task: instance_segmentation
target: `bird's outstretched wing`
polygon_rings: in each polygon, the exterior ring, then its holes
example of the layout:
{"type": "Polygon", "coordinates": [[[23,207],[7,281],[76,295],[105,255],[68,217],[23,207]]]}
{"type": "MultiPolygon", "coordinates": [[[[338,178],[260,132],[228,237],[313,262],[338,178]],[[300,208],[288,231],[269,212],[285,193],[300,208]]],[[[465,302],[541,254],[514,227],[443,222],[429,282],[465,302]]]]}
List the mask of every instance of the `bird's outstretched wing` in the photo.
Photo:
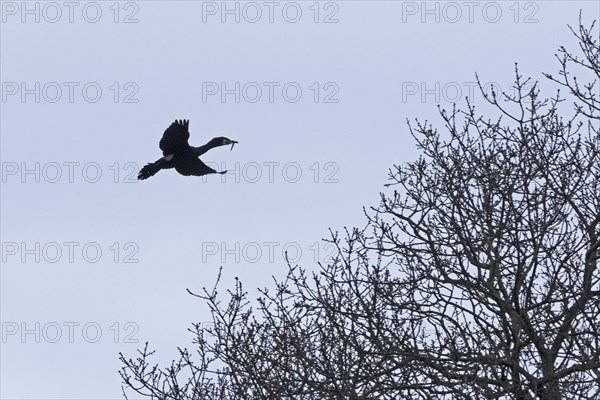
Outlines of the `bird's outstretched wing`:
{"type": "Polygon", "coordinates": [[[185,176],[202,176],[207,174],[216,173],[222,173],[220,174],[227,172],[218,172],[208,166],[198,158],[194,158],[189,160],[190,161],[175,167],[176,171],[185,176]]]}
{"type": "Polygon", "coordinates": [[[160,141],[159,146],[165,156],[171,154],[177,154],[186,151],[189,147],[188,141],[189,137],[189,120],[175,120],[165,131],[160,141]]]}

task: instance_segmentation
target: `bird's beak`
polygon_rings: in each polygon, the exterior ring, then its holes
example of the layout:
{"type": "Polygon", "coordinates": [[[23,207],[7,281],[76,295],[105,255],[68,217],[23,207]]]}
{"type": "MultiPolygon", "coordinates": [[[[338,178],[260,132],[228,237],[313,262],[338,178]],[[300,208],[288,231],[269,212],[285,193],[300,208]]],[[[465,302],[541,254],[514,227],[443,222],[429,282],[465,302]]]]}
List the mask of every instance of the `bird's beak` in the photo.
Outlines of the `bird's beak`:
{"type": "Polygon", "coordinates": [[[230,151],[231,151],[236,143],[239,143],[236,141],[232,140],[231,143],[231,147],[230,151]]]}

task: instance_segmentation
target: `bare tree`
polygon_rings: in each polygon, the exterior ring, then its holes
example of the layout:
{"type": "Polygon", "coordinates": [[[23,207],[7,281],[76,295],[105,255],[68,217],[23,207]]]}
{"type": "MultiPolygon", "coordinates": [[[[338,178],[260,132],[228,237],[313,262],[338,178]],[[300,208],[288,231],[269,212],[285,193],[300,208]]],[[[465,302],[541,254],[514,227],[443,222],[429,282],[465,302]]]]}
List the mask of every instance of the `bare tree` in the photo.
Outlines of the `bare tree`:
{"type": "Polygon", "coordinates": [[[575,109],[568,118],[558,114],[565,100],[559,95],[541,99],[538,84],[522,77],[517,68],[513,93],[481,92],[498,114],[495,119],[479,116],[468,98],[465,110],[440,111],[447,133],[443,136],[430,124],[417,122],[408,126],[422,154],[418,160],[390,170],[390,181],[378,207],[366,210],[366,228],[346,230],[343,236],[333,233],[330,240],[337,248],[336,258],[313,273],[293,265],[284,279],[263,290],[257,302],[251,302],[239,281],[222,302],[216,287],[196,295],[208,303],[215,323],[209,333],[198,324],[193,328],[197,355],[181,350],[181,359],[164,370],[152,365],[147,347],[133,360],[121,355],[124,388],[155,399],[591,399],[600,398],[600,270],[598,266],[600,222],[600,99],[596,80],[600,78],[600,49],[593,25],[586,29],[580,19],[579,29],[573,31],[579,42],[581,55],[577,56],[561,47],[557,56],[561,66],[559,77],[545,76],[567,90],[575,109]],[[590,82],[580,83],[581,76],[591,76],[590,82]]]}

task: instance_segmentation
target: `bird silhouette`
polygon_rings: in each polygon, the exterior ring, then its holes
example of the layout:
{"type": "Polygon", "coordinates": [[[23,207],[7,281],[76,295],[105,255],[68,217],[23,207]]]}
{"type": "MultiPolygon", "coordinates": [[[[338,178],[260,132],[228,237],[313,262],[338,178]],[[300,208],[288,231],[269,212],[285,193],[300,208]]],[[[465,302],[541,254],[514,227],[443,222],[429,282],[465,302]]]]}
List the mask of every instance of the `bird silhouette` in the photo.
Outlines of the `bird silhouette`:
{"type": "Polygon", "coordinates": [[[189,120],[175,120],[165,131],[159,143],[159,146],[163,153],[163,157],[153,163],[149,163],[142,168],[138,175],[138,180],[144,180],[154,175],[162,169],[168,169],[173,168],[182,175],[187,176],[201,176],[214,173],[225,174],[227,171],[218,172],[208,166],[198,158],[212,148],[231,144],[231,151],[237,142],[224,137],[215,137],[203,146],[197,147],[190,146],[188,143],[189,135],[189,120]]]}

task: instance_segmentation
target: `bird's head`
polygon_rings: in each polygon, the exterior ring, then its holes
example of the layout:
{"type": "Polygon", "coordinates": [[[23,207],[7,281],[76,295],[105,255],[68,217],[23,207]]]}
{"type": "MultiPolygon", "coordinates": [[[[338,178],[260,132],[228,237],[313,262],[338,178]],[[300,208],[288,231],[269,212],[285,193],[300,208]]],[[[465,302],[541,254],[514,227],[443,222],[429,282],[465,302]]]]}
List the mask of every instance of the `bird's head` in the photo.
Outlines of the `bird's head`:
{"type": "Polygon", "coordinates": [[[233,145],[239,142],[232,140],[225,137],[216,137],[212,139],[204,146],[207,149],[215,148],[216,147],[223,146],[231,144],[232,145],[231,149],[233,149],[233,145]]]}
{"type": "Polygon", "coordinates": [[[220,145],[227,145],[231,144],[231,149],[229,150],[232,150],[234,145],[239,142],[232,140],[231,140],[225,137],[220,137],[215,139],[220,142],[220,145]]]}

